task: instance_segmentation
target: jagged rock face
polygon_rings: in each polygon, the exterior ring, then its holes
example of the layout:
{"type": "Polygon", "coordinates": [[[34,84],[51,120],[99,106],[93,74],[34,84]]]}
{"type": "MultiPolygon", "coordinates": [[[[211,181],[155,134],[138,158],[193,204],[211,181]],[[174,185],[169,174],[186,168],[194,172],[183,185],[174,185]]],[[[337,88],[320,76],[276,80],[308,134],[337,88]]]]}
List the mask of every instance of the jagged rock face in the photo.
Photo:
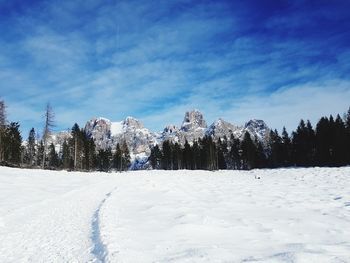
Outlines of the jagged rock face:
{"type": "Polygon", "coordinates": [[[138,120],[132,117],[127,117],[124,121],[124,126],[128,127],[132,127],[136,129],[143,129],[144,127],[144,125],[138,120]]]}
{"type": "Polygon", "coordinates": [[[255,119],[247,122],[244,127],[234,125],[221,119],[219,119],[207,128],[206,135],[211,136],[215,139],[223,138],[226,134],[226,136],[229,140],[232,133],[235,138],[242,140],[246,131],[251,135],[252,139],[256,139],[263,143],[265,146],[267,143],[270,130],[268,126],[266,125],[264,121],[255,119]]]}
{"type": "Polygon", "coordinates": [[[85,131],[87,135],[93,138],[95,142],[97,150],[98,149],[106,149],[113,146],[113,139],[111,136],[111,121],[107,119],[103,118],[94,118],[92,119],[86,123],[85,127],[85,131]]]}
{"type": "Polygon", "coordinates": [[[219,119],[209,126],[206,132],[206,135],[211,136],[215,139],[223,138],[225,135],[229,140],[231,136],[232,133],[235,138],[239,138],[241,136],[242,130],[244,128],[236,126],[230,123],[223,120],[223,119],[219,119]]]}
{"type": "MultiPolygon", "coordinates": [[[[242,139],[247,130],[253,138],[257,138],[266,147],[270,130],[263,120],[251,120],[246,123],[244,127],[234,125],[226,121],[219,119],[208,127],[202,113],[197,110],[186,112],[182,125],[180,129],[173,125],[169,125],[159,134],[151,132],[138,120],[128,116],[124,121],[114,122],[104,118],[94,118],[87,122],[85,126],[85,133],[94,139],[97,149],[106,149],[110,146],[113,151],[117,144],[126,141],[133,161],[132,167],[136,169],[141,168],[147,163],[147,159],[150,154],[152,147],[157,144],[162,145],[163,141],[167,140],[179,143],[182,147],[187,139],[190,144],[195,140],[202,138],[206,135],[211,136],[216,140],[225,136],[230,139],[232,133],[235,138],[242,139]]],[[[70,132],[62,132],[53,136],[53,141],[57,149],[57,145],[62,145],[64,140],[70,138],[70,132]]]]}
{"type": "Polygon", "coordinates": [[[174,125],[169,125],[167,126],[166,126],[161,134],[160,138],[158,139],[161,143],[162,142],[166,140],[174,142],[178,142],[178,137],[179,129],[174,125]]]}
{"type": "Polygon", "coordinates": [[[120,143],[125,140],[131,153],[135,155],[142,154],[149,155],[152,147],[156,144],[156,138],[155,134],[146,129],[141,122],[134,118],[128,117],[123,123],[122,133],[118,134],[114,136],[115,144],[119,142],[120,143]]]}
{"type": "Polygon", "coordinates": [[[200,111],[196,110],[193,110],[189,112],[186,112],[181,128],[182,131],[192,131],[198,128],[207,128],[207,125],[204,119],[203,115],[200,111]]]}
{"type": "Polygon", "coordinates": [[[104,118],[94,118],[86,123],[85,129],[86,133],[94,139],[97,149],[106,149],[110,147],[114,150],[118,142],[119,143],[126,142],[130,151],[131,155],[146,154],[150,155],[151,148],[156,144],[155,135],[148,130],[143,125],[140,121],[136,119],[131,117],[127,117],[124,121],[120,122],[112,122],[104,118]]]}
{"type": "Polygon", "coordinates": [[[245,131],[248,131],[251,135],[255,137],[261,142],[266,142],[268,138],[270,130],[269,128],[263,120],[260,120],[255,119],[248,121],[245,125],[245,131]]]}
{"type": "Polygon", "coordinates": [[[207,125],[202,113],[200,111],[196,110],[191,110],[193,111],[186,112],[180,131],[178,133],[178,140],[180,144],[180,145],[184,145],[186,140],[190,143],[194,142],[193,141],[198,139],[204,137],[206,131],[207,125]]]}
{"type": "Polygon", "coordinates": [[[176,127],[178,126],[173,125],[169,125],[165,127],[163,131],[163,134],[174,134],[178,132],[180,130],[176,127]]]}
{"type": "Polygon", "coordinates": [[[160,143],[166,140],[172,141],[174,143],[178,143],[183,146],[186,140],[190,143],[200,138],[204,137],[207,126],[202,113],[197,110],[193,110],[186,113],[183,122],[180,129],[173,125],[167,126],[162,133],[159,139],[160,143]]]}
{"type": "Polygon", "coordinates": [[[185,144],[186,140],[191,144],[196,140],[200,139],[198,138],[202,138],[205,136],[206,128],[197,128],[195,129],[187,131],[181,130],[180,130],[177,136],[178,140],[178,141],[182,146],[185,144]]]}

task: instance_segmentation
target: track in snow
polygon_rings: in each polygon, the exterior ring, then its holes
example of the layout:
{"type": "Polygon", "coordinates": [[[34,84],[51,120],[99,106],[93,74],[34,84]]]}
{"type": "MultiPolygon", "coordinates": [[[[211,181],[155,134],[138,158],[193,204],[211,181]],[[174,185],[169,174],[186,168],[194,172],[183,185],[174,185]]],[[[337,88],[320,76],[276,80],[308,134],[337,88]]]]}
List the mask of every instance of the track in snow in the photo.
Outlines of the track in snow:
{"type": "Polygon", "coordinates": [[[91,224],[92,233],[91,240],[93,244],[93,248],[92,253],[96,258],[98,261],[104,263],[108,252],[106,245],[102,242],[101,238],[100,223],[99,214],[102,207],[106,201],[110,196],[112,193],[116,188],[115,187],[112,191],[106,194],[104,199],[101,201],[93,215],[93,216],[91,224]]]}
{"type": "Polygon", "coordinates": [[[230,262],[333,262],[350,262],[350,179],[350,167],[334,168],[309,168],[242,171],[220,171],[215,173],[203,171],[142,171],[126,173],[122,176],[99,173],[87,173],[56,171],[15,169],[0,167],[0,263],[25,262],[87,262],[94,263],[107,262],[230,262]]]}

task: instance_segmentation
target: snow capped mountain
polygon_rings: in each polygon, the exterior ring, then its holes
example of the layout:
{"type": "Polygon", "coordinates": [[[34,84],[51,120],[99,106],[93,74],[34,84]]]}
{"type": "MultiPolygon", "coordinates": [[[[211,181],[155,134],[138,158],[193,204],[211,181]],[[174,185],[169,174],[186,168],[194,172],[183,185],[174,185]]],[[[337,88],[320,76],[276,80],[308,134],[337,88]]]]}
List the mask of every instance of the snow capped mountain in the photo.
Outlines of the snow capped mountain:
{"type": "Polygon", "coordinates": [[[207,127],[206,121],[205,121],[202,113],[198,110],[193,110],[185,113],[185,116],[180,129],[174,125],[170,125],[166,126],[158,140],[162,142],[166,140],[172,141],[173,143],[177,142],[181,145],[184,145],[186,140],[191,144],[196,139],[204,137],[207,127]]]}
{"type": "Polygon", "coordinates": [[[87,135],[93,138],[95,142],[97,150],[98,149],[106,149],[113,146],[113,140],[112,136],[111,131],[112,124],[111,121],[105,118],[99,117],[101,118],[94,118],[87,122],[85,126],[85,131],[87,135]]]}
{"type": "Polygon", "coordinates": [[[167,126],[163,131],[159,140],[161,142],[165,140],[169,140],[175,143],[176,142],[180,143],[180,145],[184,145],[186,140],[191,144],[195,140],[202,138],[206,135],[211,136],[216,140],[225,136],[230,140],[231,134],[236,138],[243,139],[245,132],[249,132],[252,138],[256,138],[264,144],[266,143],[270,130],[264,121],[254,119],[249,121],[243,126],[238,126],[228,122],[220,118],[213,123],[208,127],[202,113],[197,110],[186,112],[183,122],[179,130],[175,125],[171,125],[167,126]]]}
{"type": "Polygon", "coordinates": [[[175,125],[169,125],[165,127],[163,133],[163,134],[167,134],[171,135],[172,134],[176,134],[179,130],[177,126],[175,125]]]}
{"type": "Polygon", "coordinates": [[[98,149],[106,149],[108,146],[114,149],[117,143],[126,142],[133,158],[140,156],[148,156],[153,146],[157,144],[161,145],[163,141],[167,140],[178,143],[183,146],[186,140],[190,143],[197,139],[202,138],[206,135],[211,136],[215,139],[222,138],[225,136],[229,139],[232,133],[235,138],[242,139],[246,131],[250,133],[252,137],[257,139],[262,142],[266,141],[270,130],[264,121],[254,119],[249,121],[243,126],[237,126],[220,118],[213,123],[208,128],[202,113],[198,110],[193,110],[185,113],[184,119],[180,128],[173,124],[166,126],[162,132],[158,134],[150,131],[144,127],[142,122],[132,117],[127,117],[124,121],[116,122],[112,122],[105,118],[94,118],[87,122],[85,126],[86,133],[93,138],[98,149]]]}
{"type": "Polygon", "coordinates": [[[260,120],[254,119],[247,122],[244,129],[250,133],[252,137],[256,137],[258,140],[264,144],[268,140],[269,132],[270,134],[270,129],[263,120],[260,120]]]}
{"type": "Polygon", "coordinates": [[[206,131],[206,135],[211,136],[216,139],[221,138],[225,136],[229,139],[230,137],[232,133],[234,137],[239,138],[242,136],[243,131],[243,127],[240,127],[232,124],[223,120],[224,119],[219,118],[219,119],[209,126],[207,130],[206,131]]]}
{"type": "Polygon", "coordinates": [[[242,139],[245,133],[249,131],[249,133],[253,139],[256,138],[265,145],[268,139],[270,129],[263,120],[254,119],[247,122],[244,127],[234,125],[221,119],[219,119],[209,126],[206,132],[206,135],[211,136],[215,139],[223,138],[225,135],[229,139],[232,133],[235,138],[242,139]]]}
{"type": "Polygon", "coordinates": [[[199,129],[203,129],[207,128],[207,125],[204,119],[203,115],[199,110],[195,109],[186,113],[181,127],[181,130],[186,132],[193,131],[199,129]]]}
{"type": "Polygon", "coordinates": [[[130,151],[132,157],[135,158],[139,155],[149,155],[152,147],[156,144],[156,136],[151,132],[147,129],[144,126],[140,121],[132,117],[127,117],[124,121],[116,122],[111,122],[110,120],[103,118],[94,118],[87,122],[85,126],[85,132],[94,139],[97,149],[106,149],[110,146],[114,150],[118,142],[119,143],[126,142],[130,151]]]}
{"type": "Polygon", "coordinates": [[[175,142],[179,142],[179,138],[178,137],[179,131],[180,131],[178,127],[174,125],[169,125],[167,126],[166,126],[161,134],[161,135],[158,139],[158,141],[162,141],[160,142],[167,140],[171,141],[175,143],[175,142]]]}
{"type": "MultiPolygon", "coordinates": [[[[94,139],[97,149],[107,149],[109,146],[113,151],[116,147],[117,143],[122,143],[125,141],[128,146],[133,163],[133,167],[142,167],[150,154],[152,147],[158,144],[161,146],[163,141],[168,140],[174,143],[178,143],[183,146],[186,140],[191,144],[196,140],[205,136],[211,136],[216,140],[225,136],[229,139],[232,134],[235,138],[242,139],[246,131],[249,132],[252,137],[257,139],[266,145],[270,130],[264,121],[254,119],[249,121],[243,126],[237,126],[220,118],[213,123],[208,127],[202,113],[198,110],[193,110],[185,113],[182,124],[179,129],[176,125],[167,125],[162,132],[158,133],[153,132],[146,128],[141,121],[132,117],[127,117],[124,121],[113,122],[105,118],[93,118],[87,122],[84,129],[88,136],[94,139]]],[[[59,150],[61,144],[71,136],[70,132],[65,131],[53,135],[51,140],[59,150]]]]}
{"type": "Polygon", "coordinates": [[[153,146],[157,143],[155,134],[147,129],[140,121],[132,117],[127,117],[122,123],[122,132],[113,136],[114,144],[119,143],[126,141],[127,144],[131,153],[132,154],[137,155],[144,154],[149,155],[153,146]]]}

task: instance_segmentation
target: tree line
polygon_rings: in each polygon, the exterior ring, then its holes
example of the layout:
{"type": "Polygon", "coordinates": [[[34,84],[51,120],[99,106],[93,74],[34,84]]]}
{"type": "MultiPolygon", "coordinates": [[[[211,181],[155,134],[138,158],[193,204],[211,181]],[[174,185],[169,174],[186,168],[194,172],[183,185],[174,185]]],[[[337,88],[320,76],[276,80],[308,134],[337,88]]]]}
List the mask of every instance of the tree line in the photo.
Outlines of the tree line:
{"type": "MultiPolygon", "coordinates": [[[[166,140],[160,145],[156,145],[152,148],[148,161],[152,168],[169,170],[186,169],[194,170],[198,169],[211,170],[225,169],[246,170],[257,168],[272,168],[296,166],[300,167],[323,166],[339,166],[350,165],[350,108],[342,119],[339,114],[335,118],[331,115],[320,119],[314,128],[309,121],[301,120],[297,128],[289,135],[284,127],[281,135],[275,130],[271,130],[267,141],[263,143],[246,131],[241,140],[232,135],[215,140],[209,135],[189,143],[187,140],[183,146],[166,140]]],[[[32,127],[24,144],[20,131],[20,126],[18,122],[8,122],[6,116],[6,104],[0,99],[0,165],[34,168],[91,171],[97,170],[102,171],[124,171],[129,169],[131,164],[130,152],[125,141],[118,143],[114,149],[110,148],[97,150],[94,140],[78,124],[74,124],[70,131],[70,135],[59,145],[54,145],[50,138],[54,124],[54,116],[51,106],[47,105],[45,112],[43,135],[41,137],[32,127]]]]}
{"type": "Polygon", "coordinates": [[[106,172],[111,170],[120,171],[127,171],[130,165],[130,154],[125,140],[121,144],[117,144],[115,150],[110,148],[97,150],[94,140],[82,129],[75,123],[70,131],[70,135],[59,145],[55,146],[50,139],[54,125],[54,115],[51,106],[48,104],[45,111],[44,118],[45,123],[42,138],[32,127],[29,133],[27,140],[23,144],[23,139],[19,130],[20,126],[18,122],[12,122],[8,123],[6,119],[6,107],[4,101],[0,101],[0,165],[30,168],[53,169],[57,169],[87,171],[92,171],[97,170],[106,172]]]}
{"type": "Polygon", "coordinates": [[[179,143],[168,141],[164,141],[160,148],[157,144],[152,148],[149,160],[153,169],[177,170],[178,169],[200,169],[211,170],[224,169],[247,170],[257,168],[268,168],[289,167],[294,166],[301,167],[324,166],[339,166],[350,165],[350,108],[343,119],[338,114],[334,120],[332,115],[320,119],[314,129],[309,121],[301,120],[296,130],[289,135],[284,127],[281,135],[275,130],[271,130],[268,137],[267,143],[263,145],[257,138],[252,137],[249,132],[245,133],[242,140],[237,139],[232,135],[228,138],[225,136],[215,141],[209,136],[196,140],[191,144],[186,141],[184,147],[180,147],[179,143]]]}

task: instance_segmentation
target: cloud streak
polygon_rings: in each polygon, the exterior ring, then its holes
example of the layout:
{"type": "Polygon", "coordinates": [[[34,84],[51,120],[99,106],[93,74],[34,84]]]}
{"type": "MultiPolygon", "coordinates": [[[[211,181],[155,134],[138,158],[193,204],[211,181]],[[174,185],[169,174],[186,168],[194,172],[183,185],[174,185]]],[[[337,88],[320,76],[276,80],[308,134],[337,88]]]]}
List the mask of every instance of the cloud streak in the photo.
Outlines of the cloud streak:
{"type": "Polygon", "coordinates": [[[54,0],[25,3],[0,3],[5,11],[1,17],[0,31],[4,33],[0,40],[0,94],[8,103],[10,119],[21,121],[24,134],[33,126],[40,128],[40,117],[47,101],[51,102],[56,112],[57,129],[65,129],[77,122],[83,126],[87,120],[94,116],[103,116],[117,121],[130,114],[143,120],[147,126],[155,130],[161,130],[166,123],[181,123],[185,111],[191,108],[199,108],[206,114],[209,123],[220,116],[241,125],[250,118],[262,118],[273,127],[280,128],[285,125],[291,130],[303,116],[314,121],[321,115],[346,111],[350,99],[349,88],[350,51],[347,44],[350,40],[350,35],[347,30],[350,20],[343,3],[328,4],[323,2],[315,6],[303,1],[276,4],[266,1],[262,4],[245,1],[241,3],[229,1],[131,1],[115,0],[99,2],[94,0],[62,2],[54,0]]]}

